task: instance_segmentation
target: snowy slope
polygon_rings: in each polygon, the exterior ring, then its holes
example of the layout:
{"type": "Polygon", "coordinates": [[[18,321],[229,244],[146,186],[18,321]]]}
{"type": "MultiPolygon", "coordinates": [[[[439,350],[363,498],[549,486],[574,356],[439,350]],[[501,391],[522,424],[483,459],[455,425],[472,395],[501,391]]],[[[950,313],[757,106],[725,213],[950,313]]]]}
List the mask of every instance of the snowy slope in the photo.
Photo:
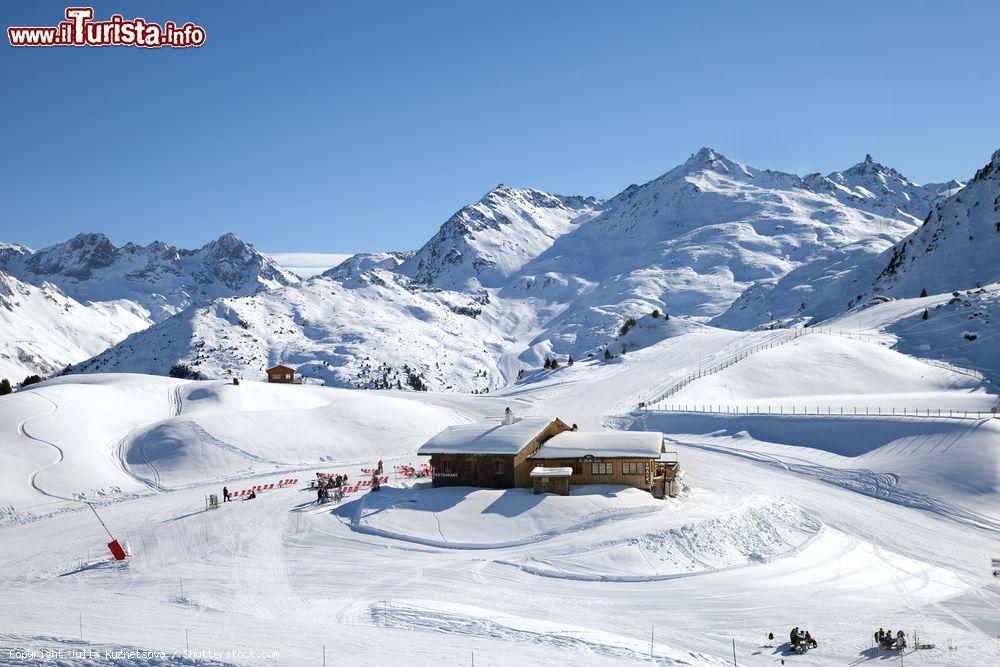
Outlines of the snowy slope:
{"type": "Polygon", "coordinates": [[[411,388],[417,385],[472,391],[498,387],[509,379],[499,369],[500,357],[534,314],[523,304],[494,304],[489,297],[414,287],[407,278],[383,269],[374,269],[342,282],[329,277],[316,277],[300,287],[285,288],[248,297],[224,299],[191,308],[132,337],[74,369],[78,372],[136,371],[190,377],[226,378],[234,375],[261,380],[265,369],[278,362],[295,366],[303,376],[335,386],[371,388],[411,388]]]}
{"type": "MultiPolygon", "coordinates": [[[[416,395],[351,392],[332,388],[284,386],[247,382],[237,386],[220,382],[200,383],[153,376],[111,374],[62,376],[4,398],[0,430],[0,456],[7,463],[0,471],[0,507],[13,507],[19,519],[45,514],[74,500],[106,501],[152,491],[161,491],[241,476],[274,473],[318,465],[327,460],[338,463],[368,460],[377,444],[379,455],[407,454],[440,429],[479,414],[461,406],[460,398],[441,407],[416,395]]],[[[499,405],[485,404],[497,414],[501,412],[499,405]]]]}
{"type": "Polygon", "coordinates": [[[147,313],[128,301],[84,305],[66,295],[55,285],[44,281],[38,286],[25,283],[0,269],[0,375],[16,383],[32,373],[45,375],[61,371],[68,365],[85,360],[148,325],[147,313]]]}
{"type": "Polygon", "coordinates": [[[931,295],[923,298],[897,299],[854,311],[830,321],[827,326],[849,331],[864,331],[882,335],[897,350],[918,357],[937,360],[960,367],[980,371],[995,383],[1000,383],[1000,352],[996,322],[1000,321],[1000,284],[994,283],[979,289],[931,295]]]}
{"type": "MultiPolygon", "coordinates": [[[[649,411],[626,415],[640,392],[770,338],[773,332],[738,333],[699,326],[605,362],[590,360],[526,379],[490,397],[345,391],[319,387],[184,381],[110,374],[66,377],[15,395],[0,416],[0,455],[18,451],[16,470],[2,468],[6,527],[0,527],[0,565],[9,584],[0,598],[0,647],[137,647],[166,650],[246,650],[239,664],[310,664],[323,656],[322,637],[336,637],[325,649],[364,664],[382,664],[403,645],[408,664],[438,664],[466,656],[481,663],[624,665],[650,660],[666,665],[732,664],[770,664],[789,659],[812,665],[846,665],[870,654],[872,629],[889,622],[938,645],[905,660],[946,665],[981,664],[995,647],[997,599],[982,554],[994,548],[1000,526],[995,422],[926,419],[689,415],[649,411]],[[686,472],[682,497],[662,502],[617,486],[583,487],[567,498],[503,490],[439,489],[393,481],[379,494],[359,493],[338,505],[317,507],[299,485],[205,511],[205,494],[321,471],[347,472],[356,480],[364,463],[389,454],[410,462],[421,438],[441,425],[497,415],[510,403],[517,414],[556,414],[591,429],[595,419],[630,417],[633,428],[665,431],[686,472]],[[101,515],[132,556],[116,566],[104,555],[107,536],[92,515],[33,492],[29,478],[47,492],[101,499],[101,515]],[[789,656],[779,638],[795,625],[810,627],[821,647],[802,656],[789,656]],[[118,475],[135,490],[92,495],[91,480],[118,475]],[[168,493],[142,489],[131,475],[174,489],[168,493]],[[125,451],[125,468],[117,468],[115,451],[125,451]],[[80,439],[81,422],[95,432],[80,439]],[[779,639],[766,649],[768,631],[779,639]]],[[[918,362],[887,350],[872,355],[866,369],[855,340],[835,349],[841,393],[864,395],[886,389],[878,374],[942,396],[968,397],[969,385],[951,386],[934,370],[921,378],[918,362]]],[[[743,395],[768,390],[775,380],[762,374],[772,365],[806,369],[773,389],[789,396],[812,395],[820,386],[826,336],[818,333],[778,347],[782,360],[753,355],[724,370],[743,395]]]]}
{"type": "Polygon", "coordinates": [[[694,381],[669,399],[673,406],[696,406],[700,409],[731,411],[762,410],[837,411],[843,407],[849,413],[856,409],[908,410],[911,414],[916,410],[972,410],[986,412],[999,403],[998,388],[971,376],[929,364],[894,350],[878,342],[825,333],[813,333],[772,349],[765,350],[719,372],[694,381]]]}

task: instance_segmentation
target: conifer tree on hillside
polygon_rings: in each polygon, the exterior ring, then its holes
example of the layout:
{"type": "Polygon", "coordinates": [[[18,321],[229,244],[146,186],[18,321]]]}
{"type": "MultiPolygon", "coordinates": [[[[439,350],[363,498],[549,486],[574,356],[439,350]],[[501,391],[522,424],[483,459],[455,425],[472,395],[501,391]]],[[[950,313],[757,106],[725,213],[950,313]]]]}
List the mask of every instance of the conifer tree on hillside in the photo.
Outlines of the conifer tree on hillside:
{"type": "Polygon", "coordinates": [[[929,317],[929,310],[925,308],[921,316],[923,320],[927,320],[929,317]]]}
{"type": "Polygon", "coordinates": [[[0,396],[7,395],[12,393],[12,387],[10,381],[6,378],[2,378],[0,381],[0,396]]]}
{"type": "Polygon", "coordinates": [[[658,309],[654,309],[651,314],[652,319],[658,319],[660,315],[660,311],[658,309]]]}
{"type": "Polygon", "coordinates": [[[20,386],[25,387],[35,384],[42,382],[40,376],[36,374],[27,376],[22,382],[20,386]]]}
{"type": "Polygon", "coordinates": [[[607,347],[604,351],[604,358],[605,360],[609,360],[613,358],[612,354],[608,348],[607,347]]]}
{"type": "Polygon", "coordinates": [[[922,289],[919,296],[922,298],[928,296],[926,289],[922,289]]]}
{"type": "Polygon", "coordinates": [[[571,354],[568,357],[567,361],[567,365],[570,366],[571,366],[574,364],[574,360],[571,354]]]}

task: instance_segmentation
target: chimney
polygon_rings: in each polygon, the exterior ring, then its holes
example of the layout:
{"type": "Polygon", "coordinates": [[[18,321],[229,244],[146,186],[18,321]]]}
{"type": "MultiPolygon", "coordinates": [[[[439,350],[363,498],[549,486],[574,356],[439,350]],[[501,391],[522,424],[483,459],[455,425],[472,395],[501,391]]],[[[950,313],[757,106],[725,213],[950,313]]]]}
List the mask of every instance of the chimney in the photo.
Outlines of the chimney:
{"type": "Polygon", "coordinates": [[[510,408],[508,406],[505,410],[505,414],[504,425],[512,425],[514,421],[513,414],[510,408]]]}

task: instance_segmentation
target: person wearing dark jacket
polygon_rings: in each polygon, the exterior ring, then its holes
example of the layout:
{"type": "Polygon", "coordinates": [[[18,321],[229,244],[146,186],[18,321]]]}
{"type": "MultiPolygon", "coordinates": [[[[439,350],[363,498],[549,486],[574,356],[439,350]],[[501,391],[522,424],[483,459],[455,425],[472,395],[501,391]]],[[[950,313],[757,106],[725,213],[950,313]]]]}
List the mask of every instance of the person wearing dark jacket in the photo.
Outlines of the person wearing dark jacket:
{"type": "Polygon", "coordinates": [[[224,486],[223,490],[224,502],[228,502],[230,500],[229,493],[227,487],[224,486]]]}

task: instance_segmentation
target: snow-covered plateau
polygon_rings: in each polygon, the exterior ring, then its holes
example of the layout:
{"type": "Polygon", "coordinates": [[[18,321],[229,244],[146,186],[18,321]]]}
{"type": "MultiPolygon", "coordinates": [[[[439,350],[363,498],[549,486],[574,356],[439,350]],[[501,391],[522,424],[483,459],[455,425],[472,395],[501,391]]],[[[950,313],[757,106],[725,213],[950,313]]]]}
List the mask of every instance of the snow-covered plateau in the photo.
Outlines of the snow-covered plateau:
{"type": "Polygon", "coordinates": [[[477,664],[482,665],[1000,665],[1000,522],[1000,353],[996,334],[1000,305],[1000,152],[967,182],[919,185],[870,158],[844,171],[802,177],[742,165],[706,148],[657,179],[604,200],[500,186],[453,216],[418,250],[355,255],[320,275],[302,280],[230,234],[193,252],[162,244],[116,246],[97,233],[37,251],[15,244],[0,244],[0,377],[46,376],[0,398],[0,664],[131,665],[477,664]],[[440,487],[395,473],[395,465],[420,467],[419,446],[446,427],[502,419],[508,407],[518,419],[557,417],[587,433],[610,429],[659,432],[683,471],[676,496],[658,500],[644,490],[619,485],[581,484],[564,496],[523,489],[440,487]],[[359,488],[322,506],[306,483],[319,473],[346,474],[359,488]],[[876,650],[872,635],[880,628],[905,630],[911,645],[904,654],[876,650]],[[276,362],[292,365],[305,380],[297,384],[265,384],[263,370],[276,362]],[[819,646],[803,654],[789,651],[788,632],[808,627],[819,646]],[[381,459],[388,479],[377,493],[362,483],[381,459]],[[224,488],[257,497],[207,506],[224,488]],[[129,556],[117,563],[106,548],[113,535],[129,556]]]}

